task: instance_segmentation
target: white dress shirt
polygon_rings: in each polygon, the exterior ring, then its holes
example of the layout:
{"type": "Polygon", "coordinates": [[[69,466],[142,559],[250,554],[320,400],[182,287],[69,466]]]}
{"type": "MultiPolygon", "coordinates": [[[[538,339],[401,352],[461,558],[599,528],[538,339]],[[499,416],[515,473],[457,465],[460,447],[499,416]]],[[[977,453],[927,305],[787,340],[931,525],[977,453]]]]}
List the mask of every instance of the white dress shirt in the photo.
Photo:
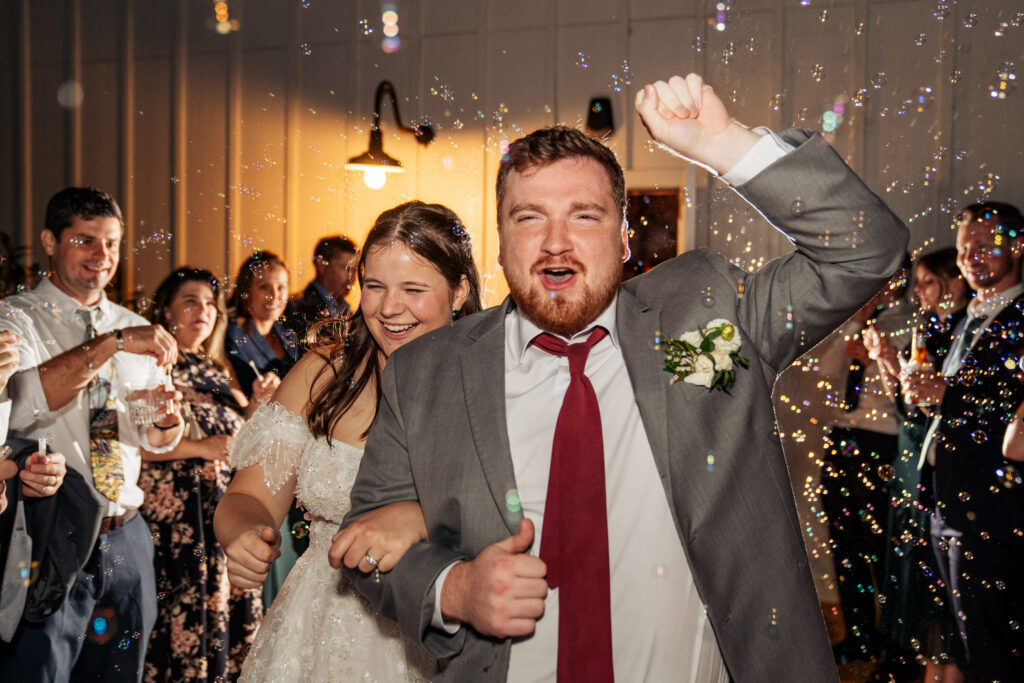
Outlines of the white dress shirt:
{"type": "MultiPolygon", "coordinates": [[[[40,380],[38,366],[83,343],[86,336],[85,320],[78,312],[89,309],[45,279],[34,290],[4,298],[0,305],[0,330],[11,330],[19,335],[20,367],[8,383],[8,393],[13,402],[9,428],[14,435],[30,439],[48,436],[50,449],[65,454],[68,466],[92,483],[89,442],[90,423],[87,391],[83,391],[65,406],[51,412],[40,380]]],[[[113,376],[110,389],[117,402],[120,441],[125,483],[117,503],[108,502],[107,515],[123,514],[128,508],[139,508],[145,495],[137,485],[141,464],[139,450],[142,432],[128,417],[123,398],[128,384],[140,387],[154,384],[164,377],[152,357],[118,351],[112,358],[113,376]]],[[[145,319],[103,297],[92,312],[97,336],[116,329],[150,324],[145,319]]]]}
{"type": "MultiPolygon", "coordinates": [[[[604,448],[609,547],[613,663],[615,678],[621,681],[690,681],[709,683],[728,681],[728,674],[706,612],[697,591],[640,416],[617,335],[615,301],[591,325],[568,341],[584,341],[595,326],[605,327],[610,334],[592,347],[584,371],[594,388],[600,406],[604,448]]],[[[510,448],[523,514],[535,524],[535,539],[529,553],[538,557],[555,426],[569,382],[568,358],[554,356],[528,344],[541,330],[514,309],[505,321],[505,394],[510,448]]],[[[557,677],[558,589],[548,591],[544,613],[531,637],[512,640],[508,681],[555,681],[557,677]]],[[[721,180],[733,185],[743,184],[794,148],[767,129],[757,128],[761,139],[721,180]]],[[[461,625],[441,620],[440,595],[451,564],[436,579],[433,626],[454,634],[461,625]]]]}
{"type": "MultiPolygon", "coordinates": [[[[718,647],[693,580],[635,399],[618,339],[614,302],[588,329],[574,336],[569,342],[583,342],[596,325],[605,327],[610,333],[591,349],[585,370],[600,403],[604,448],[610,575],[613,658],[616,680],[728,681],[728,677],[718,647]]],[[[570,379],[568,359],[552,355],[528,343],[543,331],[515,310],[506,318],[505,387],[508,428],[514,472],[524,515],[536,525],[536,536],[529,553],[539,556],[555,425],[570,379]]],[[[532,637],[513,641],[508,677],[510,681],[555,681],[557,672],[558,614],[558,588],[548,592],[544,613],[532,637]]]]}

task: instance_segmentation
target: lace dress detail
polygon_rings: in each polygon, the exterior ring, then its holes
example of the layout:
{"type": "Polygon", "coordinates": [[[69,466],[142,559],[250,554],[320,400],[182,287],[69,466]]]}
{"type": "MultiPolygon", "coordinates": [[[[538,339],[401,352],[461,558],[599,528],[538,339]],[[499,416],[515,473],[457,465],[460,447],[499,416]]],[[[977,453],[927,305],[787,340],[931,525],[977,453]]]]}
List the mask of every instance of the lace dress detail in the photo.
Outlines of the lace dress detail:
{"type": "Polygon", "coordinates": [[[325,437],[312,437],[304,419],[273,402],[261,407],[235,437],[230,454],[231,466],[238,469],[261,463],[269,490],[276,492],[294,474],[296,478],[296,498],[311,513],[310,546],[293,568],[267,614],[243,667],[241,681],[291,683],[297,681],[428,681],[436,672],[436,664],[420,646],[402,637],[396,624],[375,613],[367,602],[351,585],[343,573],[329,566],[327,556],[333,536],[350,507],[349,495],[363,450],[335,440],[329,445],[325,437]]]}

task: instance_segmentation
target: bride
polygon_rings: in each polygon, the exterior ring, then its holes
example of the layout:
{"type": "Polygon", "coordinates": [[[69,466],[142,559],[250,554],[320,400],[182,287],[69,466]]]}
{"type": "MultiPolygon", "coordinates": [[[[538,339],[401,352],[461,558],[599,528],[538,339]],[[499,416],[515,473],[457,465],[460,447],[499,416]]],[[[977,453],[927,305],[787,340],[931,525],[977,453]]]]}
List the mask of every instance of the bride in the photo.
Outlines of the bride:
{"type": "MultiPolygon", "coordinates": [[[[289,575],[264,620],[242,670],[242,680],[267,681],[367,680],[374,681],[427,681],[437,671],[434,662],[422,648],[401,637],[397,625],[374,613],[341,572],[327,564],[331,541],[350,505],[349,492],[357,472],[365,438],[377,410],[380,372],[388,356],[400,346],[463,315],[480,310],[478,275],[471,254],[470,237],[457,216],[444,206],[413,201],[381,213],[367,238],[357,266],[361,293],[360,309],[348,322],[344,335],[306,355],[285,378],[271,402],[260,408],[235,437],[229,459],[237,472],[215,514],[215,532],[227,555],[230,582],[242,588],[259,587],[279,552],[281,523],[296,498],[310,513],[310,544],[289,575]]],[[[381,548],[378,571],[388,571],[412,544],[427,538],[422,516],[416,503],[400,503],[381,509],[374,530],[374,548],[381,548]]]]}

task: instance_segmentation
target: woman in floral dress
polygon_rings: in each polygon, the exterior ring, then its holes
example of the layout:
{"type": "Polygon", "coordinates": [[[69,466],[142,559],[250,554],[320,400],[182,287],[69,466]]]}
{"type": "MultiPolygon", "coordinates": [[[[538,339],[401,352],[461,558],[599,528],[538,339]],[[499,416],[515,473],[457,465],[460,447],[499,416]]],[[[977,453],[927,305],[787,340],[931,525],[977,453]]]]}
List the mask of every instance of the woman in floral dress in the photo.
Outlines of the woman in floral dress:
{"type": "Polygon", "coordinates": [[[151,320],[166,327],[178,341],[178,358],[172,370],[172,380],[192,412],[184,439],[174,451],[161,455],[145,453],[139,485],[147,495],[141,511],[151,528],[155,546],[154,561],[157,584],[158,618],[149,643],[145,669],[145,681],[220,681],[236,679],[260,621],[262,606],[259,590],[241,590],[228,584],[225,553],[217,543],[212,528],[215,507],[227,488],[231,474],[225,458],[233,436],[256,406],[273,394],[274,385],[259,386],[251,404],[246,400],[222,355],[224,315],[219,302],[219,283],[209,271],[185,267],[173,272],[156,290],[151,320]]]}

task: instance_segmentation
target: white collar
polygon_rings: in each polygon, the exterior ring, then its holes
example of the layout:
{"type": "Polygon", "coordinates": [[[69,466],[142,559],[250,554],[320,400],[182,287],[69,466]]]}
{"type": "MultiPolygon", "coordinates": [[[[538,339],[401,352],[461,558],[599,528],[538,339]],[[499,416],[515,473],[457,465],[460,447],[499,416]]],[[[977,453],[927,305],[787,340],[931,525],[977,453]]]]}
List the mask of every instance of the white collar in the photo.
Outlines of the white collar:
{"type": "MultiPolygon", "coordinates": [[[[518,307],[513,307],[509,314],[511,318],[508,339],[509,348],[517,362],[522,362],[525,353],[531,341],[538,335],[545,332],[519,311],[518,307]]],[[[568,338],[559,335],[555,335],[571,343],[582,338],[586,338],[595,327],[600,326],[608,330],[610,339],[614,346],[619,347],[616,308],[618,292],[612,301],[596,319],[583,330],[568,338]]]]}
{"type": "Polygon", "coordinates": [[[111,309],[113,305],[103,292],[99,301],[94,306],[86,306],[60,289],[48,278],[43,278],[32,292],[44,302],[48,311],[55,317],[62,320],[73,320],[78,318],[78,311],[87,311],[91,314],[95,313],[95,320],[101,320],[111,315],[111,309]]]}
{"type": "Polygon", "coordinates": [[[1024,282],[1017,284],[1010,288],[999,293],[993,297],[985,301],[981,301],[975,298],[970,301],[967,309],[969,317],[981,317],[990,318],[999,313],[1008,304],[1022,294],[1024,294],[1024,282]]]}

